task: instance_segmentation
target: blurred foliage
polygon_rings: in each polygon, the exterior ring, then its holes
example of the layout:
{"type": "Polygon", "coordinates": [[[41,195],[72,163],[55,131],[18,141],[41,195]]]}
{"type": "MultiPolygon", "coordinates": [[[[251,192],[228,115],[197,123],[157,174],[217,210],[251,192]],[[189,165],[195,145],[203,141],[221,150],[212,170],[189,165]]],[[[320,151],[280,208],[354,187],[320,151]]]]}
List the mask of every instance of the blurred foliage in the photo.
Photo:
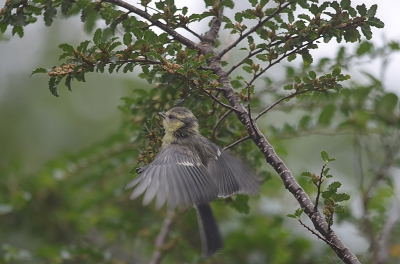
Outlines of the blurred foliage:
{"type": "MultiPolygon", "coordinates": [[[[131,201],[123,186],[135,176],[134,168],[150,161],[157,152],[163,131],[156,116],[157,112],[183,103],[198,117],[202,133],[223,147],[248,135],[237,118],[225,108],[211,100],[212,95],[227,103],[216,90],[219,85],[217,76],[206,66],[208,56],[199,55],[196,50],[185,47],[166,33],[156,34],[149,24],[105,1],[69,0],[45,1],[8,0],[0,13],[0,28],[3,33],[10,27],[12,35],[23,36],[25,26],[36,22],[41,16],[49,27],[60,12],[68,17],[80,14],[86,29],[93,37],[75,46],[66,43],[60,44],[62,64],[48,69],[40,68],[32,72],[48,74],[50,92],[58,97],[58,86],[62,80],[70,91],[72,81],[85,81],[87,72],[132,72],[137,65],[141,67],[140,77],[155,85],[150,90],[135,86],[120,106],[122,120],[118,129],[99,143],[76,153],[63,155],[48,162],[37,172],[27,173],[19,163],[0,170],[0,263],[143,263],[147,263],[153,251],[155,238],[167,213],[165,208],[156,212],[152,206],[142,207],[140,199],[131,201]],[[98,19],[105,20],[106,28],[94,30],[98,19]],[[120,28],[124,33],[120,36],[116,30],[120,28]]],[[[244,56],[240,63],[223,62],[237,93],[245,105],[251,104],[254,113],[265,113],[257,117],[260,126],[279,154],[288,155],[293,149],[284,140],[308,136],[306,155],[320,151],[320,146],[313,146],[312,134],[344,136],[352,143],[342,146],[354,154],[355,171],[345,176],[355,182],[354,186],[342,179],[342,184],[335,180],[339,176],[326,169],[314,172],[304,164],[310,175],[320,175],[316,181],[298,178],[309,195],[316,198],[321,190],[327,208],[338,208],[328,202],[332,196],[343,202],[346,195],[335,192],[340,185],[360,200],[361,216],[354,213],[345,202],[345,213],[336,214],[335,223],[350,223],[371,247],[357,256],[364,263],[377,263],[378,253],[387,252],[386,263],[399,263],[400,230],[397,217],[391,227],[391,207],[398,208],[397,193],[393,179],[393,168],[399,166],[400,119],[398,95],[385,91],[382,81],[391,55],[400,49],[397,41],[376,48],[369,40],[360,42],[354,54],[341,47],[334,58],[313,59],[310,50],[318,48],[319,41],[357,42],[362,39],[361,34],[368,40],[372,37],[371,26],[380,28],[384,25],[375,15],[377,7],[361,5],[354,8],[348,0],[319,3],[315,1],[294,1],[281,13],[271,15],[286,1],[259,1],[248,1],[252,7],[237,13],[233,18],[224,17],[224,27],[248,43],[233,51],[244,56]],[[368,83],[349,82],[349,69],[372,58],[382,60],[381,75],[364,72],[368,83]],[[284,67],[287,75],[282,80],[269,73],[269,69],[285,61],[292,62],[284,67]],[[258,23],[269,15],[270,20],[251,36],[243,37],[250,22],[258,23]],[[316,189],[310,186],[323,177],[328,183],[316,189]],[[302,64],[294,67],[297,57],[301,58],[302,64]],[[378,243],[384,238],[388,244],[384,247],[378,243]],[[265,122],[264,118],[272,117],[273,122],[265,122]],[[261,77],[265,83],[255,84],[261,77]],[[332,173],[335,182],[328,180],[332,173]]],[[[285,215],[297,207],[287,199],[280,181],[265,164],[264,156],[247,140],[229,150],[249,163],[266,180],[261,197],[248,199],[242,196],[215,201],[213,206],[225,239],[225,246],[220,255],[207,259],[200,258],[200,241],[194,209],[179,214],[169,235],[164,263],[337,263],[338,259],[329,247],[319,245],[314,236],[301,233],[285,215]],[[283,213],[271,213],[262,195],[277,201],[283,213]]],[[[204,1],[209,10],[187,16],[187,8],[178,9],[172,0],[157,2],[151,19],[160,19],[173,29],[187,29],[190,24],[215,15],[219,7],[209,0],[204,1]]],[[[141,8],[151,10],[150,1],[141,1],[141,8]]],[[[223,1],[224,8],[233,8],[233,1],[223,1]]],[[[325,163],[333,160],[323,152],[322,157],[325,163]]],[[[291,216],[301,219],[301,210],[291,216]]],[[[328,216],[327,221],[332,225],[333,219],[328,216]]]]}

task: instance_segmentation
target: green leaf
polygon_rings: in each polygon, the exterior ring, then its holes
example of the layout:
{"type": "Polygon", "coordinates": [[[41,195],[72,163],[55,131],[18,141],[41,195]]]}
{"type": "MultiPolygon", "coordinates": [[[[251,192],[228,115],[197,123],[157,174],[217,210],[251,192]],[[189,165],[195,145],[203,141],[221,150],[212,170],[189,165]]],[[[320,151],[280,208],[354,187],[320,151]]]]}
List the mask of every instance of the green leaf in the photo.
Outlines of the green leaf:
{"type": "Polygon", "coordinates": [[[71,84],[72,76],[68,75],[66,78],[65,83],[66,86],[69,91],[72,91],[71,86],[71,84]]]}
{"type": "Polygon", "coordinates": [[[333,182],[328,186],[328,190],[334,190],[336,192],[338,188],[339,188],[343,185],[339,182],[337,182],[339,181],[333,182]]]}
{"type": "Polygon", "coordinates": [[[332,71],[332,76],[336,76],[335,77],[339,76],[341,72],[341,68],[338,67],[336,68],[332,71]]]}
{"type": "Polygon", "coordinates": [[[316,79],[316,73],[313,71],[309,71],[309,73],[308,73],[311,79],[316,79]]]}
{"type": "Polygon", "coordinates": [[[270,1],[268,0],[261,0],[260,2],[260,6],[263,7],[270,1]]]}
{"type": "Polygon", "coordinates": [[[346,10],[350,7],[351,1],[349,0],[342,0],[340,3],[340,7],[341,5],[342,9],[346,10]]]}
{"type": "Polygon", "coordinates": [[[58,47],[64,51],[72,55],[74,51],[74,50],[73,46],[70,45],[66,43],[62,43],[64,44],[60,44],[58,47]]]}
{"type": "Polygon", "coordinates": [[[286,90],[292,90],[293,88],[293,84],[287,84],[289,85],[285,85],[283,89],[286,90]]]}
{"type": "Polygon", "coordinates": [[[357,5],[356,8],[361,16],[366,16],[367,12],[367,9],[365,4],[361,4],[363,5],[357,5]]]}
{"type": "Polygon", "coordinates": [[[294,54],[290,54],[287,58],[288,62],[290,62],[294,60],[295,58],[296,60],[297,54],[293,53],[294,54]]]}
{"type": "Polygon", "coordinates": [[[370,52],[372,50],[373,46],[374,45],[370,42],[365,41],[361,43],[357,49],[356,53],[357,53],[358,56],[360,56],[370,52]]]}
{"type": "Polygon", "coordinates": [[[293,214],[287,214],[286,216],[290,218],[298,219],[297,218],[294,214],[293,214]]]}
{"type": "Polygon", "coordinates": [[[364,24],[366,25],[361,26],[361,30],[363,34],[366,38],[368,40],[372,39],[372,33],[370,25],[364,24]]]}
{"type": "Polygon", "coordinates": [[[347,42],[351,42],[352,43],[356,42],[361,39],[359,38],[361,37],[359,31],[356,29],[352,28],[347,30],[343,33],[344,38],[347,42]]]}
{"type": "Polygon", "coordinates": [[[246,65],[242,67],[244,71],[246,71],[248,73],[252,73],[253,71],[252,67],[247,65],[246,65]]]}
{"type": "MultiPolygon", "coordinates": [[[[325,168],[323,172],[323,175],[326,176],[330,170],[330,168],[325,168]]],[[[329,159],[328,158],[328,160],[329,160],[329,159]]]]}
{"type": "Polygon", "coordinates": [[[307,171],[305,171],[301,173],[301,176],[308,177],[312,177],[312,173],[307,171]]]}
{"type": "Polygon", "coordinates": [[[384,27],[384,23],[379,19],[375,17],[371,17],[373,18],[369,18],[367,22],[370,25],[377,28],[382,28],[384,27]]]}
{"type": "Polygon", "coordinates": [[[387,93],[379,100],[377,100],[378,104],[378,112],[385,111],[383,112],[389,113],[393,112],[398,104],[398,98],[396,94],[392,93],[387,93]]]}
{"type": "Polygon", "coordinates": [[[308,129],[309,127],[309,125],[311,118],[309,115],[306,115],[302,117],[299,122],[299,127],[302,129],[308,129]]]}
{"type": "Polygon", "coordinates": [[[233,202],[229,204],[230,206],[234,208],[240,213],[248,214],[250,209],[249,205],[248,204],[249,197],[244,195],[237,195],[233,202]]]}
{"type": "Polygon", "coordinates": [[[329,156],[327,152],[325,151],[321,151],[321,157],[323,161],[328,162],[329,160],[329,156]]]}
{"type": "Polygon", "coordinates": [[[333,104],[328,104],[322,111],[319,117],[318,123],[323,126],[327,126],[330,125],[331,121],[335,114],[336,110],[335,105],[333,104]]]}
{"type": "Polygon", "coordinates": [[[132,36],[128,31],[126,34],[125,32],[123,39],[123,43],[127,46],[131,44],[132,42],[132,36]]]}
{"type": "Polygon", "coordinates": [[[12,35],[14,36],[16,33],[21,39],[24,35],[24,31],[22,27],[20,26],[14,26],[12,30],[12,35]]]}
{"type": "Polygon", "coordinates": [[[237,12],[234,17],[236,22],[241,23],[243,20],[243,16],[241,12],[237,12]]]}
{"type": "Polygon", "coordinates": [[[33,71],[32,72],[30,76],[34,75],[32,74],[43,73],[47,73],[47,70],[43,68],[38,68],[33,71]]]}
{"type": "Polygon", "coordinates": [[[46,26],[51,26],[52,22],[53,22],[53,18],[55,17],[57,13],[57,9],[53,6],[53,1],[51,0],[47,0],[46,3],[45,7],[45,11],[43,15],[43,16],[45,23],[46,26]]]}
{"type": "Polygon", "coordinates": [[[332,198],[336,201],[334,202],[339,202],[346,201],[350,199],[350,195],[349,195],[345,193],[341,193],[339,194],[335,194],[332,198]]]}
{"type": "Polygon", "coordinates": [[[255,7],[258,1],[259,0],[249,0],[249,1],[253,7],[255,7]]]}
{"type": "Polygon", "coordinates": [[[368,11],[367,16],[369,18],[371,18],[375,16],[376,14],[377,8],[377,4],[373,4],[375,5],[372,5],[368,11]]]}
{"type": "Polygon", "coordinates": [[[313,61],[313,59],[310,53],[302,53],[303,64],[306,66],[310,65],[313,61]]]}
{"type": "Polygon", "coordinates": [[[309,10],[310,10],[313,15],[317,15],[319,13],[319,9],[317,5],[316,4],[312,4],[309,10]]]}
{"type": "Polygon", "coordinates": [[[308,9],[309,5],[307,2],[307,0],[298,0],[298,3],[302,8],[307,9],[308,9]]]}
{"type": "Polygon", "coordinates": [[[93,40],[94,44],[99,45],[97,44],[101,43],[102,33],[102,31],[99,27],[95,32],[93,36],[93,40]]]}
{"type": "Polygon", "coordinates": [[[55,97],[59,97],[58,90],[57,92],[58,82],[57,84],[56,79],[55,77],[51,77],[49,81],[49,89],[52,95],[57,96],[55,97]]]}
{"type": "Polygon", "coordinates": [[[295,216],[298,218],[300,218],[303,212],[304,212],[304,208],[298,208],[295,212],[295,216]]]}
{"type": "Polygon", "coordinates": [[[86,52],[87,48],[90,43],[90,42],[91,41],[87,40],[81,43],[80,44],[77,48],[77,51],[82,52],[86,52]]]}

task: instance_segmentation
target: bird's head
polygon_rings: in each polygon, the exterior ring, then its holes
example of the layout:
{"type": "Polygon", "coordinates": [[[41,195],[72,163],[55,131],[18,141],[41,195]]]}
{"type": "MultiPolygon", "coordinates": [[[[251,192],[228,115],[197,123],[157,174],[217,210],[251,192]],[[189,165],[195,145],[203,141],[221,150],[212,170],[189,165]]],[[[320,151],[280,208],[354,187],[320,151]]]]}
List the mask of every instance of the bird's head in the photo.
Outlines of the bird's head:
{"type": "Polygon", "coordinates": [[[162,112],[158,113],[164,118],[163,123],[166,134],[173,134],[176,136],[189,136],[198,133],[198,121],[191,111],[186,108],[182,107],[176,107],[171,109],[166,112],[162,112]]]}

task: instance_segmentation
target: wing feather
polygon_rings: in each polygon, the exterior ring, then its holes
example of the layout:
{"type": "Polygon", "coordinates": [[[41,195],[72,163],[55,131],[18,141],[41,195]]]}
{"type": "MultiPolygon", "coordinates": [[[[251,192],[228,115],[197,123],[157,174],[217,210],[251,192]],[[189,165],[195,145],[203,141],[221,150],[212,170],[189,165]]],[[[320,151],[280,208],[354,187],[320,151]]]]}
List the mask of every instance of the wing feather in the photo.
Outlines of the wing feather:
{"type": "Polygon", "coordinates": [[[261,180],[256,176],[253,173],[244,163],[232,156],[228,153],[210,142],[214,147],[217,154],[215,159],[210,159],[208,163],[208,169],[218,188],[218,197],[225,197],[230,196],[236,193],[245,194],[258,194],[261,183],[261,180]]]}
{"type": "Polygon", "coordinates": [[[196,205],[208,202],[216,198],[218,194],[218,189],[211,177],[206,167],[201,163],[201,159],[194,153],[188,154],[188,150],[181,146],[177,145],[171,145],[161,150],[152,163],[148,164],[140,175],[128,184],[127,189],[136,186],[131,196],[131,199],[136,198],[146,192],[143,199],[143,204],[146,205],[156,198],[156,209],[161,208],[166,202],[168,205],[168,209],[172,210],[178,206],[182,209],[196,205]]]}

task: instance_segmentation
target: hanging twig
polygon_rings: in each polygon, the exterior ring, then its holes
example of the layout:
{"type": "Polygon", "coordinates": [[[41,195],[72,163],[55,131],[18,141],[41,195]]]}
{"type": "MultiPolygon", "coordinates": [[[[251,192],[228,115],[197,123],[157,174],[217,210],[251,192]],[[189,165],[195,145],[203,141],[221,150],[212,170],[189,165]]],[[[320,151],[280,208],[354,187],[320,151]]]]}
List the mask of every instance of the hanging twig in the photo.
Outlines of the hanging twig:
{"type": "Polygon", "coordinates": [[[163,223],[163,225],[155,241],[155,249],[153,253],[152,257],[149,263],[152,264],[159,264],[161,261],[164,253],[163,248],[165,244],[165,241],[173,223],[173,219],[175,214],[174,211],[170,211],[165,219],[163,223]]]}

